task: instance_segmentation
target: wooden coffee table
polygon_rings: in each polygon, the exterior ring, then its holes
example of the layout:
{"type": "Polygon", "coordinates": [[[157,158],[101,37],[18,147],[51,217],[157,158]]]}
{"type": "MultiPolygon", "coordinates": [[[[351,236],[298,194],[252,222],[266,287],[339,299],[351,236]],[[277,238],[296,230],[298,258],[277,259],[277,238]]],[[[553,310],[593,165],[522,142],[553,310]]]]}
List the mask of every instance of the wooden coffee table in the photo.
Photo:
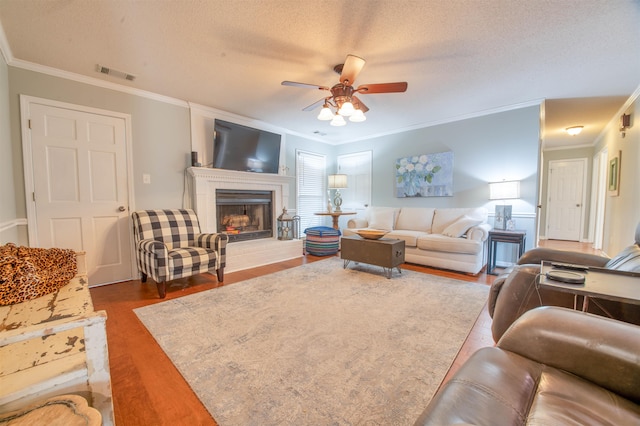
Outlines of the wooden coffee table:
{"type": "Polygon", "coordinates": [[[405,262],[405,241],[397,239],[383,238],[377,240],[369,239],[365,239],[359,236],[349,236],[341,238],[341,257],[344,261],[344,266],[345,270],[350,261],[359,262],[383,267],[388,279],[391,279],[393,268],[397,268],[398,272],[401,273],[400,265],[405,262]]]}

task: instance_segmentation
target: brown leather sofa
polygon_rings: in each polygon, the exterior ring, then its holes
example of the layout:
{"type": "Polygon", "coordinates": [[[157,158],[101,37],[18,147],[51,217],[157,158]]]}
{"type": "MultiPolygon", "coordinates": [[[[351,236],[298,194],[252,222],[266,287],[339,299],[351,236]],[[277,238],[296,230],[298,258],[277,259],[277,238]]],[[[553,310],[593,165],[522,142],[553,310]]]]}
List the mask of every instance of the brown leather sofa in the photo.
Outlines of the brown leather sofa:
{"type": "Polygon", "coordinates": [[[564,308],[552,307],[540,307],[523,314],[499,340],[496,347],[483,348],[476,352],[439,391],[414,425],[451,425],[456,424],[493,425],[640,425],[640,326],[564,308]]]}
{"type": "MultiPolygon", "coordinates": [[[[628,247],[616,256],[612,258],[576,252],[544,248],[535,248],[524,253],[513,268],[506,271],[493,281],[488,300],[488,310],[492,320],[492,331],[493,339],[497,342],[510,325],[525,312],[539,306],[556,306],[574,308],[574,298],[572,294],[541,288],[537,284],[537,277],[540,271],[540,264],[542,260],[584,265],[591,267],[605,268],[613,271],[640,272],[640,223],[636,226],[635,239],[635,244],[628,247]]],[[[635,305],[599,299],[591,299],[595,303],[590,303],[588,311],[598,315],[609,316],[627,322],[640,325],[640,305],[635,305]]],[[[640,277],[638,281],[640,293],[640,277]]]]}

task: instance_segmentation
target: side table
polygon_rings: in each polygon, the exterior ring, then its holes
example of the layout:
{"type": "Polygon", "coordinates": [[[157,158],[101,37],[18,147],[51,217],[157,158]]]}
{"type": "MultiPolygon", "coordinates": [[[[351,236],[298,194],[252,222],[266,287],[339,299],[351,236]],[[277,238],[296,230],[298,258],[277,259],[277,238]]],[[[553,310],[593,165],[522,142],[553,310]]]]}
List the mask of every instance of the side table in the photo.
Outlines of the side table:
{"type": "MultiPolygon", "coordinates": [[[[582,296],[582,311],[587,312],[590,298],[598,306],[597,299],[603,299],[640,306],[640,294],[637,290],[640,286],[640,273],[622,271],[593,267],[587,267],[583,270],[567,270],[560,267],[555,267],[552,261],[541,261],[541,272],[539,276],[539,286],[569,293],[574,294],[574,309],[578,310],[578,296],[582,296]],[[545,274],[552,270],[558,270],[572,272],[583,276],[586,281],[582,284],[573,284],[565,283],[548,278],[545,274]]],[[[609,317],[613,318],[605,309],[604,311],[609,317]]]]}
{"type": "Polygon", "coordinates": [[[489,231],[488,242],[488,251],[487,274],[497,275],[492,272],[496,266],[496,255],[497,243],[503,243],[518,244],[519,257],[524,254],[526,239],[526,230],[499,230],[493,229],[489,231]]]}
{"type": "Polygon", "coordinates": [[[343,215],[353,215],[357,213],[355,212],[343,211],[335,211],[331,212],[322,212],[314,213],[315,215],[326,216],[331,216],[332,218],[332,224],[334,229],[339,229],[339,226],[338,221],[340,216],[343,215]]]}

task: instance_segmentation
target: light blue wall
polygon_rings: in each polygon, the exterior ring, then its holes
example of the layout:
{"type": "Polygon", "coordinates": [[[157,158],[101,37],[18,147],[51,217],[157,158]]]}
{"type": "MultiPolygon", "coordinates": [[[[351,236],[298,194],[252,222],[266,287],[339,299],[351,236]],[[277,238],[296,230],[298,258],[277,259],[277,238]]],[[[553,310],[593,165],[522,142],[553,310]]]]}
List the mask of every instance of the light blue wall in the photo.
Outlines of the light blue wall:
{"type": "Polygon", "coordinates": [[[190,165],[190,153],[191,149],[189,108],[181,106],[69,80],[14,67],[9,67],[9,84],[12,142],[11,146],[14,169],[16,208],[19,217],[26,218],[26,208],[24,190],[24,175],[22,161],[20,110],[19,95],[26,95],[68,103],[123,113],[132,115],[132,138],[133,174],[135,201],[134,209],[173,208],[182,207],[185,174],[183,170],[190,165]],[[147,185],[142,183],[142,174],[151,174],[151,184],[147,185]]]}
{"type": "MultiPolygon", "coordinates": [[[[373,152],[372,205],[457,207],[486,206],[493,215],[495,203],[488,201],[488,182],[506,179],[522,180],[522,198],[512,203],[518,227],[527,229],[529,237],[528,247],[532,246],[535,234],[534,221],[536,200],[539,127],[539,108],[535,106],[430,127],[343,145],[332,146],[293,135],[286,135],[286,162],[289,176],[295,176],[295,154],[298,149],[327,155],[327,169],[329,173],[335,172],[337,155],[369,150],[373,152]],[[433,152],[454,151],[454,197],[434,198],[395,198],[394,193],[394,166],[396,158],[433,152]]],[[[135,202],[135,209],[181,207],[183,203],[185,168],[190,165],[190,120],[188,107],[81,83],[19,68],[4,65],[4,81],[0,70],[0,87],[8,87],[7,101],[10,112],[11,142],[1,141],[3,156],[11,157],[13,166],[12,185],[2,185],[3,191],[13,189],[15,217],[26,218],[20,127],[19,96],[21,94],[129,114],[132,118],[132,156],[135,202]],[[152,183],[148,185],[142,184],[142,174],[150,174],[152,183]]],[[[295,203],[295,197],[291,197],[290,205],[295,203]]],[[[296,194],[294,185],[290,194],[296,194]]]]}
{"type": "Polygon", "coordinates": [[[20,217],[16,210],[16,189],[14,185],[14,178],[15,174],[13,153],[16,148],[12,142],[10,112],[9,81],[9,68],[6,63],[4,56],[0,54],[0,154],[0,199],[0,226],[3,230],[0,234],[0,245],[9,242],[13,242],[20,245],[25,243],[27,239],[26,232],[26,226],[18,226],[16,220],[20,217]]]}
{"type": "Polygon", "coordinates": [[[487,207],[492,218],[496,202],[488,200],[488,183],[494,181],[521,180],[521,198],[507,203],[512,205],[517,228],[527,230],[527,249],[535,245],[535,219],[537,200],[539,148],[539,128],[540,113],[538,105],[524,108],[429,127],[344,145],[337,146],[337,155],[369,150],[373,150],[372,205],[382,206],[487,207]],[[454,197],[396,198],[394,189],[395,181],[395,159],[413,155],[437,153],[451,150],[454,155],[454,197]]]}

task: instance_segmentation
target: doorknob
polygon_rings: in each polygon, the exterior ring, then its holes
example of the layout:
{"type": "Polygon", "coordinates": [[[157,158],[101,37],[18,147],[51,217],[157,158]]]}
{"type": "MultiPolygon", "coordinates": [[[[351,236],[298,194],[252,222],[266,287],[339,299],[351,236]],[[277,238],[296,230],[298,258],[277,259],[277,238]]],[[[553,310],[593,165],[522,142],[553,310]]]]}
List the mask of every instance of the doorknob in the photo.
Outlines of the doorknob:
{"type": "Polygon", "coordinates": [[[126,208],[124,206],[120,206],[118,209],[118,211],[122,212],[126,211],[126,208]]]}
{"type": "Polygon", "coordinates": [[[582,205],[580,204],[576,204],[576,207],[580,207],[582,205]]]}

